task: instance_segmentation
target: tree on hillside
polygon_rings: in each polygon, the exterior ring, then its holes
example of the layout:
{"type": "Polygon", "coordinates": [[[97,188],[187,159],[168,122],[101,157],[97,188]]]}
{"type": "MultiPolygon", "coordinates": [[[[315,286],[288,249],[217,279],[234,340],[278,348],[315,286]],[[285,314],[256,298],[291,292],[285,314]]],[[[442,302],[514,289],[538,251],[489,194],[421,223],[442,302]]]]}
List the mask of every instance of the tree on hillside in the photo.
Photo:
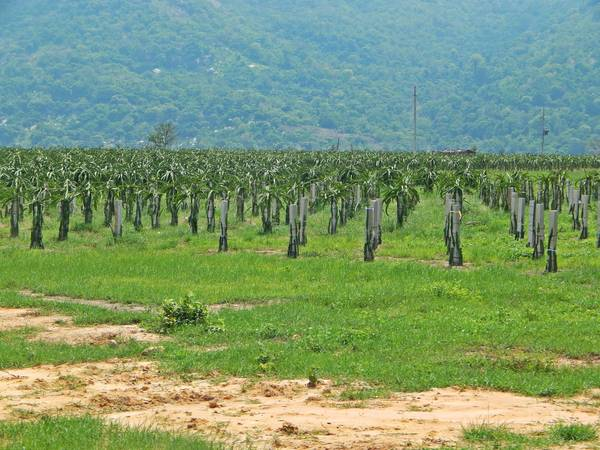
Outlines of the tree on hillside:
{"type": "Polygon", "coordinates": [[[148,141],[151,146],[156,148],[165,149],[170,147],[176,142],[177,138],[176,126],[171,123],[161,123],[155,127],[154,131],[148,136],[148,141]]]}

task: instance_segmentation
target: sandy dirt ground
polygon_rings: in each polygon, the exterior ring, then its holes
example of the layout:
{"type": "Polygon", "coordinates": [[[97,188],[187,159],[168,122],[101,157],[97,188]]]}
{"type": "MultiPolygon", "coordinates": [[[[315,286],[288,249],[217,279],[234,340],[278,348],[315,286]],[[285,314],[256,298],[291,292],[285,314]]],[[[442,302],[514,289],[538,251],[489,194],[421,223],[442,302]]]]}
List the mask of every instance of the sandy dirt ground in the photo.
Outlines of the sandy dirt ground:
{"type": "MultiPolygon", "coordinates": [[[[482,424],[505,425],[514,431],[527,432],[540,431],[549,425],[559,422],[597,423],[600,416],[599,392],[568,399],[533,398],[510,393],[456,388],[435,389],[420,393],[394,393],[387,398],[358,401],[340,400],[340,394],[347,388],[359,389],[367,386],[335,386],[329,381],[322,381],[314,388],[309,388],[305,380],[252,380],[214,376],[203,379],[184,380],[175,375],[163,375],[153,362],[129,360],[109,360],[101,362],[38,367],[0,371],[0,420],[17,420],[43,414],[91,414],[129,426],[153,427],[201,434],[236,447],[307,449],[382,449],[452,445],[460,441],[463,427],[482,424]]],[[[20,327],[35,327],[40,330],[29,339],[76,344],[103,343],[113,339],[135,339],[155,343],[160,337],[144,331],[135,325],[117,326],[75,327],[68,316],[44,316],[32,309],[5,309],[0,309],[0,330],[13,330],[20,327]]]]}
{"type": "Polygon", "coordinates": [[[376,399],[357,402],[338,399],[342,389],[325,380],[315,388],[308,388],[305,380],[269,381],[252,381],[238,378],[182,380],[172,376],[163,376],[153,363],[128,360],[112,360],[102,362],[70,365],[46,366],[0,372],[0,420],[23,418],[38,414],[93,414],[130,426],[145,426],[199,433],[241,448],[249,442],[257,448],[278,448],[379,449],[451,445],[460,440],[462,427],[481,423],[505,425],[514,430],[526,432],[538,431],[553,423],[574,421],[593,424],[598,421],[600,405],[587,396],[570,399],[538,399],[508,393],[450,388],[433,390],[421,393],[397,393],[385,399],[376,399]]]}
{"type": "Polygon", "coordinates": [[[8,331],[23,328],[33,328],[37,330],[29,340],[37,340],[55,343],[65,343],[74,345],[91,344],[105,344],[116,343],[129,340],[136,340],[142,342],[157,342],[163,338],[156,334],[146,332],[137,325],[98,325],[86,327],[74,327],[70,317],[59,315],[42,315],[39,311],[32,309],[16,309],[0,308],[0,331],[8,331]]]}

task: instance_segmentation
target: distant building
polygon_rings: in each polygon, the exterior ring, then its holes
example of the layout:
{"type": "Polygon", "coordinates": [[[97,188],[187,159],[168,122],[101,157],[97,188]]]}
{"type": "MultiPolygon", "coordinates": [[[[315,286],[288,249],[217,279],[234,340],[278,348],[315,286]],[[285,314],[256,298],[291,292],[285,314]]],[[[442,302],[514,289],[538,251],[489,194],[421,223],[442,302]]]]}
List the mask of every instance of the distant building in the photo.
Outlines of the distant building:
{"type": "Polygon", "coordinates": [[[445,154],[449,155],[466,156],[472,156],[477,154],[477,150],[472,148],[473,149],[446,149],[439,152],[445,154]]]}

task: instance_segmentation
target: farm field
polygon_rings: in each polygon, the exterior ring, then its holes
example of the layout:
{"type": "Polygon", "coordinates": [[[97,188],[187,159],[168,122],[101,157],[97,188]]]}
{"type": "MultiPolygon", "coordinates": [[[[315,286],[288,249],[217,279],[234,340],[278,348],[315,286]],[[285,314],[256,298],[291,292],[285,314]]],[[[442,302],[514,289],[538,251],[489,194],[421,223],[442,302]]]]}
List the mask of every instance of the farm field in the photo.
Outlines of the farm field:
{"type": "Polygon", "coordinates": [[[67,435],[72,448],[395,448],[596,448],[600,402],[600,249],[596,248],[598,174],[598,158],[443,157],[365,153],[329,154],[264,153],[154,154],[135,164],[125,152],[30,152],[0,151],[3,209],[0,231],[0,448],[65,448],[67,435]],[[545,273],[547,255],[535,260],[526,240],[509,233],[510,215],[505,204],[509,186],[520,192],[546,195],[549,210],[554,200],[564,203],[558,219],[557,273],[545,273]],[[318,184],[315,206],[306,219],[306,245],[299,245],[297,258],[289,258],[290,230],[285,223],[285,207],[311,191],[318,184]],[[449,268],[444,231],[446,193],[461,200],[460,240],[464,266],[449,268]],[[380,242],[372,262],[365,262],[365,208],[373,198],[384,198],[380,242]],[[589,237],[582,239],[568,210],[566,183],[589,194],[589,237]],[[136,231],[135,214],[123,219],[121,233],[115,237],[115,205],[105,208],[110,195],[126,208],[140,201],[142,227],[136,231]],[[221,193],[228,192],[227,251],[218,252],[221,193]],[[43,249],[31,249],[34,221],[29,209],[37,202],[42,206],[43,249]],[[171,308],[194,309],[196,323],[180,324],[164,300],[172,299],[171,308]],[[17,237],[11,237],[12,204],[15,198],[23,210],[17,237]],[[151,227],[151,207],[156,196],[164,201],[159,227],[151,227]],[[56,205],[74,205],[68,219],[68,239],[56,240],[66,221],[56,205]],[[189,232],[193,194],[199,203],[197,235],[189,232]],[[332,201],[348,214],[331,233],[332,201]],[[205,207],[213,198],[216,231],[209,231],[205,207]],[[245,187],[244,221],[235,216],[241,187],[245,187]],[[92,218],[86,225],[83,198],[93,194],[92,218]],[[280,224],[265,224],[265,208],[271,220],[280,202],[280,224]],[[252,214],[252,186],[257,186],[257,215],[252,214]],[[399,225],[397,202],[406,205],[399,225]],[[174,208],[179,215],[176,226],[169,223],[174,208]]]}

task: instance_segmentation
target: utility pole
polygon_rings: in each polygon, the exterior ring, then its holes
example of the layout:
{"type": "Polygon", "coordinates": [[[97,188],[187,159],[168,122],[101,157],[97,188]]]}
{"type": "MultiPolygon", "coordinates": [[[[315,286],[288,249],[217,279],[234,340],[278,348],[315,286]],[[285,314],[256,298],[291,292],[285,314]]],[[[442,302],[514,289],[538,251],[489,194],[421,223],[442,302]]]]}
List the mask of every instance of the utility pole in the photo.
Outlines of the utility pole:
{"type": "Polygon", "coordinates": [[[541,154],[545,153],[544,152],[545,141],[545,137],[549,134],[549,130],[547,128],[546,130],[545,121],[545,109],[543,106],[542,111],[542,128],[541,147],[541,154]]]}
{"type": "Polygon", "coordinates": [[[413,151],[417,153],[417,87],[415,84],[414,88],[413,103],[413,151]]]}

